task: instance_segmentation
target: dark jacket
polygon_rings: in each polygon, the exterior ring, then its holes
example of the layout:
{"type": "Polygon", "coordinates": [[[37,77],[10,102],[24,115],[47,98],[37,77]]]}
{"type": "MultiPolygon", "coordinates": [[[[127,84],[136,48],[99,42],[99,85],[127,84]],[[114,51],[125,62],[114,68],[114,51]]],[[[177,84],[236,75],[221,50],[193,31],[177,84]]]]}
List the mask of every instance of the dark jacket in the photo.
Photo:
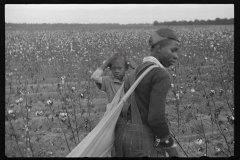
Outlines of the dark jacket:
{"type": "MultiPolygon", "coordinates": [[[[165,107],[166,97],[169,89],[171,85],[171,79],[170,74],[164,69],[159,67],[151,70],[141,81],[135,90],[135,95],[136,101],[140,114],[142,121],[142,123],[150,127],[154,134],[158,136],[158,138],[163,139],[168,139],[170,136],[169,128],[165,117],[165,107]]],[[[143,67],[143,63],[136,68],[137,78],[144,72],[146,68],[139,72],[143,67]]],[[[125,94],[129,88],[130,88],[129,83],[127,78],[125,82],[124,88],[125,94]]],[[[129,107],[128,114],[128,119],[131,119],[131,110],[130,112],[131,107],[129,107]]]]}

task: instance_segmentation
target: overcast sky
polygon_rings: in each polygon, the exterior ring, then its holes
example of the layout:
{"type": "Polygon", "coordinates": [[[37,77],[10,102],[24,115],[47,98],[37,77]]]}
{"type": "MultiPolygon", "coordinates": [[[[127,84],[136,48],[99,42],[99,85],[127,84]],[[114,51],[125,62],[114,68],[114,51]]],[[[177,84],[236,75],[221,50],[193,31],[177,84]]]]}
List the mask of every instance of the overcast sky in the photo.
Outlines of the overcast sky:
{"type": "Polygon", "coordinates": [[[6,3],[5,8],[5,22],[16,23],[117,23],[121,24],[136,23],[152,23],[156,20],[159,22],[177,20],[175,21],[184,20],[193,20],[197,19],[201,20],[205,20],[209,19],[212,20],[216,18],[234,18],[234,4],[68,4],[38,4],[30,5],[32,4],[24,5],[25,4],[17,5],[12,4],[7,5],[6,3]]]}

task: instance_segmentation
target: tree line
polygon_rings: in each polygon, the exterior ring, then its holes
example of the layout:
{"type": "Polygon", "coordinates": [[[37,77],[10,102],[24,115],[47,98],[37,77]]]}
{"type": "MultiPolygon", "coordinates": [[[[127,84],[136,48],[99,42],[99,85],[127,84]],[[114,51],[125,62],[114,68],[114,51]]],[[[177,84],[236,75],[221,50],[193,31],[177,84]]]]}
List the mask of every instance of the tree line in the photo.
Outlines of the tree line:
{"type": "Polygon", "coordinates": [[[234,25],[234,18],[226,19],[228,18],[219,19],[221,18],[217,18],[214,20],[200,20],[196,19],[193,21],[185,21],[187,20],[179,21],[166,21],[162,22],[154,21],[153,24],[154,26],[163,25],[234,25]]]}
{"type": "Polygon", "coordinates": [[[115,28],[113,29],[130,28],[142,28],[151,26],[153,25],[149,23],[141,24],[125,24],[111,23],[93,24],[95,23],[89,24],[71,23],[6,23],[5,21],[5,29],[34,29],[34,30],[38,29],[42,30],[41,29],[78,29],[108,29],[115,28]]]}
{"type": "Polygon", "coordinates": [[[93,24],[95,23],[90,24],[70,23],[6,23],[5,21],[5,28],[8,29],[57,29],[100,29],[98,28],[104,29],[113,28],[117,29],[126,28],[143,28],[151,26],[167,25],[234,25],[234,18],[227,19],[227,18],[222,19],[218,18],[214,19],[216,20],[200,20],[196,19],[193,21],[185,21],[187,20],[179,21],[168,21],[162,22],[154,21],[153,24],[146,23],[142,23],[136,24],[137,23],[131,24],[125,24],[111,23],[93,24]]]}

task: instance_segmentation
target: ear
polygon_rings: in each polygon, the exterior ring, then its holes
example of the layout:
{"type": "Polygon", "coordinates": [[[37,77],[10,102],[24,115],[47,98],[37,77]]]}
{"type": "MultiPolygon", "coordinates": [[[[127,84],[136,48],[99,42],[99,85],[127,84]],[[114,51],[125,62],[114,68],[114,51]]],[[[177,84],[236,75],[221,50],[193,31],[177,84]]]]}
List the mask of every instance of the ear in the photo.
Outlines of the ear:
{"type": "Polygon", "coordinates": [[[156,51],[158,52],[162,52],[162,48],[163,48],[161,44],[158,44],[156,47],[156,51]]]}

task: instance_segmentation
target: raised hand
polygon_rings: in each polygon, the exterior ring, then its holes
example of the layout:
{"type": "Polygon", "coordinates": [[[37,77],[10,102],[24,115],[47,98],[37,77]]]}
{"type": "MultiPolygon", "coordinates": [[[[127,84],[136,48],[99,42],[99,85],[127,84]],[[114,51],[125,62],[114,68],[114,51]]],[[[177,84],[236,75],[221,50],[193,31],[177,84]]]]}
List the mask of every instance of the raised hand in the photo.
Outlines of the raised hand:
{"type": "Polygon", "coordinates": [[[136,66],[132,59],[131,58],[127,58],[127,62],[128,66],[132,68],[133,69],[137,68],[136,67],[136,66]]]}

